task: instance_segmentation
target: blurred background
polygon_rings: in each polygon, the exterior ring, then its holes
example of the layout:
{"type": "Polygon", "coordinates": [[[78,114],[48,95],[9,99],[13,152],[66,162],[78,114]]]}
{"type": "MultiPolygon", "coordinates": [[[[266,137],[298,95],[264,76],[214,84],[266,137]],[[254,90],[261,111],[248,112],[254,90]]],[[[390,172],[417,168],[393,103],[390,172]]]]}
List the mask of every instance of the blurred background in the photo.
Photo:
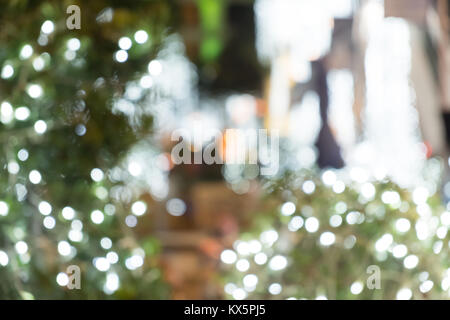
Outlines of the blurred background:
{"type": "MultiPolygon", "coordinates": [[[[56,1],[0,0],[0,299],[448,299],[450,295],[450,204],[449,144],[450,140],[450,87],[449,0],[214,0],[56,1]],[[226,129],[259,130],[280,134],[276,152],[279,168],[274,176],[261,175],[262,163],[175,163],[171,154],[178,143],[185,147],[189,159],[200,156],[211,143],[222,158],[233,137],[225,135],[226,129]],[[81,274],[80,288],[74,288],[69,266],[78,266],[81,274]],[[379,271],[380,285],[368,284],[373,269],[379,271]],[[172,132],[183,128],[181,139],[173,139],[172,132]]],[[[251,143],[243,158],[248,159],[253,152],[274,152],[269,147],[251,143]]]]}

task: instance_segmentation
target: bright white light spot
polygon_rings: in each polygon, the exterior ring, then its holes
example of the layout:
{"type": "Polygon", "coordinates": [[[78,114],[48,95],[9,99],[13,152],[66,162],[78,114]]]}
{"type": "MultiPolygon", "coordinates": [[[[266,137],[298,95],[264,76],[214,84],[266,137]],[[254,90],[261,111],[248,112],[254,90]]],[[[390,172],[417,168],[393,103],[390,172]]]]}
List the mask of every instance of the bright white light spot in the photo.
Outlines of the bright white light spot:
{"type": "Polygon", "coordinates": [[[41,31],[46,34],[49,34],[53,32],[54,30],[54,23],[51,21],[50,20],[46,20],[42,25],[41,27],[41,31]]]}
{"type": "Polygon", "coordinates": [[[67,41],[67,48],[72,51],[76,51],[80,49],[81,45],[80,40],[76,38],[72,38],[67,41]]]}
{"type": "Polygon", "coordinates": [[[412,295],[412,291],[408,288],[402,288],[397,292],[396,299],[399,300],[407,300],[411,299],[412,295]]]}
{"type": "Polygon", "coordinates": [[[186,205],[183,200],[176,198],[172,199],[170,199],[166,204],[166,209],[168,212],[170,214],[174,216],[180,216],[184,214],[186,210],[186,205]]]}
{"type": "Polygon", "coordinates": [[[122,37],[121,39],[120,37],[118,44],[120,48],[120,49],[125,50],[129,50],[131,47],[132,46],[132,42],[130,38],[126,37],[122,37]]]}
{"type": "Polygon", "coordinates": [[[148,35],[146,31],[142,30],[138,30],[134,35],[134,38],[137,43],[141,44],[145,43],[148,39],[148,35]]]}
{"type": "Polygon", "coordinates": [[[303,192],[309,195],[310,194],[312,194],[315,190],[316,187],[313,181],[309,180],[308,180],[303,183],[302,188],[303,192]]]}
{"type": "Polygon", "coordinates": [[[125,219],[125,223],[128,227],[133,228],[137,225],[137,219],[136,217],[132,215],[128,215],[125,219]]]}
{"type": "Polygon", "coordinates": [[[430,226],[427,220],[425,220],[421,218],[422,219],[417,220],[415,227],[417,236],[419,240],[423,240],[427,239],[430,235],[430,226]]]}
{"type": "Polygon", "coordinates": [[[12,174],[17,174],[19,172],[20,168],[19,164],[18,163],[14,161],[10,161],[8,164],[8,172],[12,174]]]}
{"type": "Polygon", "coordinates": [[[67,206],[62,209],[62,214],[63,218],[67,220],[71,220],[75,217],[75,213],[74,209],[68,206],[67,206]]]}
{"type": "Polygon", "coordinates": [[[417,256],[415,255],[408,255],[404,260],[404,264],[405,268],[410,269],[411,269],[415,268],[418,264],[419,260],[417,256]]]}
{"type": "Polygon", "coordinates": [[[433,244],[433,251],[435,254],[439,254],[442,249],[443,245],[443,242],[442,241],[438,241],[433,244]]]}
{"type": "Polygon", "coordinates": [[[236,262],[236,267],[238,271],[244,272],[248,270],[250,266],[249,262],[245,259],[241,259],[236,262]]]}
{"type": "Polygon", "coordinates": [[[55,226],[56,222],[54,218],[50,216],[44,218],[43,223],[44,227],[48,229],[53,229],[55,226]]]}
{"type": "Polygon", "coordinates": [[[66,287],[69,282],[69,278],[67,274],[62,272],[58,273],[58,274],[56,278],[56,282],[59,283],[57,284],[64,287],[65,285],[66,287]]]}
{"type": "Polygon", "coordinates": [[[151,76],[157,76],[161,74],[162,70],[162,64],[157,60],[153,60],[149,63],[148,68],[148,70],[151,76]]]}
{"type": "Polygon", "coordinates": [[[440,217],[441,223],[446,226],[450,226],[450,212],[446,211],[442,213],[440,217]]]}
{"type": "Polygon", "coordinates": [[[115,58],[117,62],[122,63],[128,60],[128,55],[127,51],[123,50],[120,50],[115,53],[115,58]]]}
{"type": "Polygon", "coordinates": [[[448,231],[448,227],[444,226],[439,227],[436,231],[436,234],[439,239],[444,239],[446,236],[448,231]]]}
{"type": "Polygon", "coordinates": [[[324,246],[328,246],[332,245],[335,241],[335,235],[331,232],[325,232],[321,234],[320,239],[320,244],[324,246]]]}
{"type": "Polygon", "coordinates": [[[422,293],[426,293],[430,291],[433,287],[434,283],[432,282],[434,281],[428,280],[424,282],[420,285],[420,287],[419,288],[422,293]]]}
{"type": "Polygon", "coordinates": [[[272,283],[269,287],[268,289],[269,293],[273,295],[277,295],[281,293],[282,289],[282,286],[278,283],[272,283]]]}
{"type": "Polygon", "coordinates": [[[340,181],[336,181],[333,185],[333,187],[332,187],[334,192],[338,194],[342,193],[345,189],[345,185],[344,182],[340,181]]]}
{"type": "Polygon", "coordinates": [[[303,226],[304,222],[303,218],[299,216],[294,216],[290,221],[288,225],[288,229],[293,232],[297,231],[303,226]]]}
{"type": "Polygon", "coordinates": [[[118,254],[116,252],[112,251],[107,253],[106,257],[110,264],[114,264],[118,262],[119,258],[118,254]]]}
{"type": "Polygon", "coordinates": [[[363,169],[358,167],[355,167],[350,170],[350,177],[355,181],[361,183],[365,182],[368,178],[368,174],[366,170],[363,169]]]}
{"type": "Polygon", "coordinates": [[[49,203],[45,201],[41,201],[38,206],[39,212],[43,215],[49,215],[52,211],[52,207],[49,203]]]}
{"type": "Polygon", "coordinates": [[[99,210],[94,210],[91,214],[90,219],[91,217],[92,222],[96,224],[101,224],[104,220],[104,214],[99,210]]]}
{"type": "Polygon", "coordinates": [[[19,241],[15,244],[15,248],[18,254],[25,254],[28,250],[28,245],[23,241],[19,241]]]}
{"type": "Polygon", "coordinates": [[[244,241],[236,241],[235,243],[235,247],[239,254],[244,256],[249,254],[250,252],[250,247],[248,243],[244,241]]]}
{"type": "Polygon", "coordinates": [[[262,265],[266,263],[268,259],[266,254],[261,252],[257,254],[256,254],[254,258],[255,263],[259,265],[262,265]]]}
{"type": "Polygon", "coordinates": [[[375,245],[375,249],[379,252],[382,252],[387,250],[392,243],[393,242],[393,238],[391,234],[384,234],[380,239],[376,241],[375,245]]]}
{"type": "Polygon", "coordinates": [[[28,44],[23,46],[20,52],[20,58],[23,59],[28,59],[33,53],[33,48],[29,45],[28,44]]]}
{"type": "Polygon", "coordinates": [[[222,262],[228,264],[232,264],[237,260],[237,256],[235,252],[229,249],[225,249],[227,250],[222,251],[220,258],[222,262]]]}
{"type": "Polygon", "coordinates": [[[291,215],[295,212],[296,208],[295,204],[292,202],[287,202],[282,205],[281,210],[282,215],[286,216],[290,216],[291,215]]]}
{"type": "Polygon", "coordinates": [[[7,103],[6,101],[2,103],[0,109],[1,122],[7,124],[5,123],[10,123],[13,119],[14,111],[12,106],[8,101],[7,103]]]}
{"type": "Polygon", "coordinates": [[[43,91],[41,86],[37,84],[32,84],[27,87],[27,92],[30,97],[35,99],[40,97],[42,95],[43,91]]]}
{"type": "Polygon", "coordinates": [[[232,295],[235,300],[242,300],[246,298],[247,297],[247,293],[244,289],[240,288],[238,288],[233,291],[232,295]]]}
{"type": "Polygon", "coordinates": [[[3,201],[0,201],[0,216],[7,216],[9,211],[9,207],[7,203],[3,201]]]}
{"type": "Polygon", "coordinates": [[[140,86],[143,88],[147,89],[153,86],[153,80],[151,76],[147,75],[145,76],[143,76],[140,80],[140,86]]]}
{"type": "Polygon", "coordinates": [[[90,175],[93,181],[98,182],[104,179],[104,174],[102,170],[98,168],[94,168],[93,170],[92,168],[90,175]]]}
{"type": "Polygon", "coordinates": [[[38,57],[33,60],[33,67],[36,71],[40,71],[44,68],[45,64],[44,59],[42,57],[38,57]]]}
{"type": "Polygon", "coordinates": [[[261,242],[270,246],[275,242],[276,242],[279,236],[278,235],[277,231],[273,230],[267,230],[263,232],[262,232],[260,236],[260,238],[261,242]]]}
{"type": "Polygon", "coordinates": [[[386,191],[381,194],[381,199],[385,204],[389,204],[393,205],[398,203],[401,201],[400,196],[396,191],[386,191]]]}
{"type": "Polygon", "coordinates": [[[142,171],[142,169],[140,165],[136,162],[130,162],[128,166],[128,170],[131,175],[136,177],[140,175],[142,171]]]}
{"type": "Polygon", "coordinates": [[[101,257],[94,259],[94,265],[99,271],[104,272],[110,269],[110,265],[109,261],[105,258],[104,257],[101,257]]]}
{"type": "Polygon", "coordinates": [[[106,293],[109,294],[111,294],[119,289],[120,281],[118,275],[115,273],[108,273],[106,279],[105,288],[104,288],[106,293]]]}
{"type": "Polygon", "coordinates": [[[357,295],[361,293],[363,289],[363,285],[362,282],[358,281],[356,281],[351,285],[350,290],[352,294],[357,295]]]}
{"type": "Polygon", "coordinates": [[[429,196],[429,194],[428,190],[424,187],[417,187],[413,192],[413,199],[414,203],[418,205],[426,202],[429,196]]]}
{"type": "Polygon", "coordinates": [[[411,225],[409,220],[405,218],[401,218],[396,221],[395,226],[398,232],[399,231],[400,233],[404,233],[410,230],[411,225]]]}
{"type": "Polygon", "coordinates": [[[262,247],[261,243],[257,240],[252,240],[248,243],[249,245],[249,251],[254,254],[255,254],[261,251],[262,247]]]}
{"type": "Polygon", "coordinates": [[[70,255],[71,249],[71,248],[70,244],[66,241],[60,241],[58,244],[58,251],[62,256],[66,256],[70,255]]]}
{"type": "Polygon", "coordinates": [[[305,222],[305,227],[308,232],[312,233],[316,232],[319,228],[319,221],[317,218],[313,217],[309,217],[305,222]]]}
{"type": "Polygon", "coordinates": [[[275,255],[269,262],[269,268],[275,271],[283,270],[287,265],[287,259],[283,256],[279,255],[275,255]]]}
{"type": "Polygon", "coordinates": [[[357,211],[352,211],[347,214],[346,219],[347,223],[351,225],[358,223],[361,221],[362,217],[361,213],[360,213],[357,211]]]}
{"type": "Polygon", "coordinates": [[[340,226],[341,225],[343,220],[341,216],[339,215],[333,215],[332,217],[331,215],[329,222],[330,226],[335,227],[335,228],[340,226]]]}
{"type": "Polygon", "coordinates": [[[126,259],[125,263],[126,267],[130,270],[133,270],[138,268],[142,266],[144,261],[143,259],[144,258],[139,255],[134,255],[131,257],[126,259]]]}
{"type": "Polygon", "coordinates": [[[82,241],[83,237],[83,235],[81,231],[77,230],[70,230],[68,234],[69,239],[74,242],[78,242],[82,241]]]}
{"type": "Polygon", "coordinates": [[[336,181],[336,175],[333,171],[327,170],[322,175],[322,179],[324,183],[325,184],[329,186],[334,184],[336,181]]]}
{"type": "Polygon", "coordinates": [[[136,216],[140,216],[144,214],[146,212],[147,208],[147,206],[145,202],[141,201],[137,201],[132,205],[131,209],[132,213],[136,215],[136,216]]]}
{"type": "Polygon", "coordinates": [[[366,182],[368,183],[364,183],[361,188],[361,193],[365,199],[371,199],[375,196],[376,190],[372,183],[366,182]]]}
{"type": "Polygon", "coordinates": [[[399,258],[405,257],[408,251],[408,250],[406,246],[402,244],[399,244],[394,247],[392,252],[394,257],[399,258]]]}
{"type": "Polygon", "coordinates": [[[0,250],[0,265],[5,266],[9,263],[9,258],[5,251],[0,250]]]}
{"type": "Polygon", "coordinates": [[[243,283],[246,288],[252,288],[256,286],[258,282],[258,277],[256,275],[252,274],[247,274],[243,279],[243,283]]]}
{"type": "Polygon", "coordinates": [[[23,121],[27,119],[30,115],[30,111],[27,107],[23,106],[18,108],[15,111],[15,116],[17,120],[23,121]]]}
{"type": "Polygon", "coordinates": [[[47,124],[42,120],[37,120],[34,125],[34,129],[37,134],[42,134],[46,132],[47,128],[47,124]]]}
{"type": "Polygon", "coordinates": [[[100,242],[101,247],[104,249],[110,249],[112,247],[112,243],[111,239],[107,237],[103,237],[100,242]]]}
{"type": "Polygon", "coordinates": [[[26,149],[23,149],[19,150],[19,151],[17,155],[19,159],[19,160],[24,161],[26,161],[27,160],[29,155],[27,150],[26,149]]]}
{"type": "Polygon", "coordinates": [[[1,76],[3,79],[7,79],[13,76],[14,74],[14,68],[9,64],[5,64],[2,69],[1,76]]]}
{"type": "Polygon", "coordinates": [[[32,170],[29,174],[29,179],[31,183],[36,184],[40,183],[42,178],[40,172],[36,170],[32,170]]]}

